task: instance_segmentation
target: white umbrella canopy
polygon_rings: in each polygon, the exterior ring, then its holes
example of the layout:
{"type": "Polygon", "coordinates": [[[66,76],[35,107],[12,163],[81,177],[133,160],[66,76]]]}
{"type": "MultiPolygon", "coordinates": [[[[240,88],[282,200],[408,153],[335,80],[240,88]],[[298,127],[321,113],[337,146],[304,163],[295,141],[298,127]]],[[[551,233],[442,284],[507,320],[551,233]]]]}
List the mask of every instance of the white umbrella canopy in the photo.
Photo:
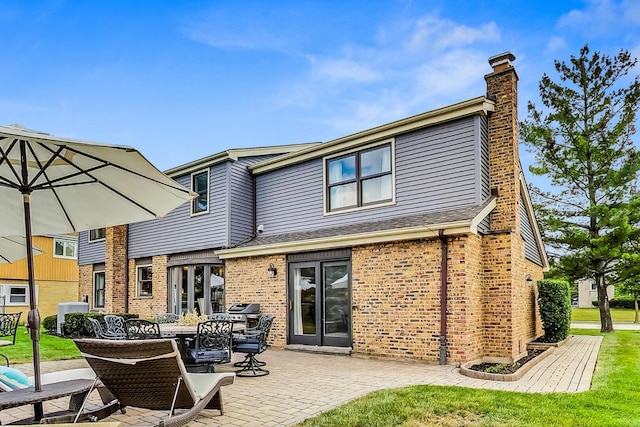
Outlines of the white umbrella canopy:
{"type": "Polygon", "coordinates": [[[40,319],[35,302],[35,283],[31,242],[31,235],[67,233],[160,218],[197,195],[180,185],[157,169],[134,148],[121,146],[98,144],[63,138],[28,130],[19,125],[0,126],[0,236],[24,235],[26,239],[29,284],[30,308],[28,315],[28,324],[33,342],[34,362],[34,385],[36,391],[40,391],[39,342],[40,319]]]}
{"type": "MultiPolygon", "coordinates": [[[[0,237],[0,263],[12,263],[27,257],[26,240],[22,235],[17,237],[0,237]]],[[[34,247],[32,250],[34,256],[42,253],[42,251],[34,247]]]]}

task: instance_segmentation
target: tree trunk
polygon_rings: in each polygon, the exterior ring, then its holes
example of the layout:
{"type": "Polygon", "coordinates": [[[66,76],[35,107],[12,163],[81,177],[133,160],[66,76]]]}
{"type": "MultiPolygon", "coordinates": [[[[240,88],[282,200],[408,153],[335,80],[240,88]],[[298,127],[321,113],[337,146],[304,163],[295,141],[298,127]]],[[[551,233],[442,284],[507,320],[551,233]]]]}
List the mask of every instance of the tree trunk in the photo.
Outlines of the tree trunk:
{"type": "Polygon", "coordinates": [[[599,310],[601,323],[601,332],[613,332],[614,330],[609,304],[606,286],[602,278],[596,282],[599,282],[597,287],[598,293],[599,310]]]}
{"type": "Polygon", "coordinates": [[[634,298],[634,306],[635,312],[634,323],[638,323],[639,321],[639,315],[638,311],[639,311],[638,301],[638,297],[636,295],[634,298]]]}

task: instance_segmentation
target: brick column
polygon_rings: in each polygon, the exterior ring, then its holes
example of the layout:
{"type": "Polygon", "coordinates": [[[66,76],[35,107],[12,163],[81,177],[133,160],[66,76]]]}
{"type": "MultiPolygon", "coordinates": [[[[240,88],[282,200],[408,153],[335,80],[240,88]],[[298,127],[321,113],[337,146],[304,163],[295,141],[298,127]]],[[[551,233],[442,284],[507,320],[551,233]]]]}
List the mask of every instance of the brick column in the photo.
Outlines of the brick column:
{"type": "Polygon", "coordinates": [[[105,249],[105,311],[113,313],[126,313],[127,305],[128,255],[128,224],[106,228],[105,249]]]}
{"type": "Polygon", "coordinates": [[[521,171],[518,150],[517,75],[512,65],[515,58],[511,53],[507,52],[488,59],[494,71],[485,76],[488,97],[495,99],[495,110],[488,118],[490,179],[491,187],[497,194],[496,207],[491,214],[491,233],[483,238],[484,262],[484,356],[507,358],[516,358],[523,350],[523,338],[520,332],[523,328],[516,312],[519,306],[516,302],[519,277],[524,282],[523,262],[524,252],[519,231],[519,216],[520,190],[519,175],[521,171]]]}

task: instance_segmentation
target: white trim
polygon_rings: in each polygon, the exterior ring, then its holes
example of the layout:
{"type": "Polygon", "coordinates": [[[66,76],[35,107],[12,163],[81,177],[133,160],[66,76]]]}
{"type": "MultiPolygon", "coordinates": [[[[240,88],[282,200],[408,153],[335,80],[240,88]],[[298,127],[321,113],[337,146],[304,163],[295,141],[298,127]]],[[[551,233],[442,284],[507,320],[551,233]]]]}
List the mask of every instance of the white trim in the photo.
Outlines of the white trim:
{"type": "Polygon", "coordinates": [[[247,247],[224,249],[214,252],[222,259],[227,259],[272,254],[277,253],[300,252],[358,246],[367,244],[438,237],[440,230],[444,230],[444,235],[477,234],[473,230],[473,223],[478,221],[479,214],[475,219],[454,222],[435,224],[428,226],[420,226],[363,233],[333,236],[324,238],[306,240],[247,247]]]}
{"type": "Polygon", "coordinates": [[[525,208],[529,217],[534,236],[538,250],[541,256],[543,265],[542,266],[544,271],[548,271],[549,265],[547,254],[538,225],[535,213],[530,197],[523,172],[519,173],[520,192],[525,202],[525,208]]]}
{"type": "MultiPolygon", "coordinates": [[[[0,283],[0,295],[4,297],[4,305],[8,307],[20,307],[29,306],[29,288],[28,284],[14,283],[0,283]],[[20,302],[11,302],[11,290],[15,288],[25,289],[24,301],[20,302]]],[[[38,289],[36,285],[36,299],[37,297],[37,289],[38,289]]]]}
{"type": "Polygon", "coordinates": [[[294,144],[277,146],[259,147],[239,149],[232,149],[228,150],[169,169],[163,173],[173,178],[179,177],[204,168],[209,168],[214,165],[230,160],[236,161],[242,157],[246,157],[272,155],[284,154],[297,151],[314,146],[320,143],[304,143],[302,144],[294,144]]]}
{"type": "MultiPolygon", "coordinates": [[[[323,158],[323,216],[338,215],[344,213],[392,205],[396,205],[396,176],[395,153],[395,138],[385,140],[373,143],[364,146],[354,147],[346,151],[330,155],[323,158]],[[388,144],[389,144],[390,148],[391,161],[392,195],[391,200],[387,200],[376,203],[372,203],[365,205],[331,211],[328,208],[328,178],[327,174],[328,162],[333,159],[354,153],[358,153],[388,144]]],[[[356,182],[361,183],[361,180],[356,182]]]]}
{"type": "Polygon", "coordinates": [[[330,141],[321,144],[317,144],[301,150],[251,165],[249,168],[254,174],[258,174],[316,158],[330,155],[339,152],[344,152],[353,147],[358,147],[370,143],[388,139],[396,135],[417,129],[478,114],[486,116],[490,112],[494,111],[495,102],[483,96],[472,99],[420,114],[330,141]]]}
{"type": "Polygon", "coordinates": [[[470,228],[473,234],[477,234],[478,232],[477,227],[497,205],[497,200],[494,196],[487,204],[475,217],[471,219],[470,228]]]}
{"type": "Polygon", "coordinates": [[[210,210],[211,192],[210,172],[210,168],[206,168],[198,171],[192,172],[190,175],[190,187],[191,191],[195,193],[194,188],[194,176],[199,175],[205,173],[207,174],[207,209],[203,211],[198,212],[194,212],[194,205],[197,201],[199,195],[190,201],[190,216],[193,217],[208,214],[210,210]]]}

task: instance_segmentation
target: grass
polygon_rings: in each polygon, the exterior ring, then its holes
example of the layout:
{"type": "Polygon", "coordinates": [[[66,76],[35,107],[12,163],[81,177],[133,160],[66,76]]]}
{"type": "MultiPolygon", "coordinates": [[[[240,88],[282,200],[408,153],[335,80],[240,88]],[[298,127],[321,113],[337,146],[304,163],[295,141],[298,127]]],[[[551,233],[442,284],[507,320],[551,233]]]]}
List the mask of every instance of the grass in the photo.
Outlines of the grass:
{"type": "MultiPolygon", "coordinates": [[[[40,361],[73,359],[81,357],[80,353],[72,339],[64,338],[42,333],[40,335],[40,361]]],[[[6,346],[0,348],[0,352],[9,358],[11,364],[26,363],[33,361],[32,342],[30,336],[26,331],[26,327],[19,326],[16,336],[16,342],[14,346],[6,346]]]]}
{"type": "MultiPolygon", "coordinates": [[[[599,308],[572,308],[572,321],[577,321],[594,322],[599,323],[600,321],[599,308]]],[[[618,309],[612,308],[611,311],[612,319],[614,323],[634,323],[635,311],[631,309],[618,309]]]]}
{"type": "MultiPolygon", "coordinates": [[[[531,394],[456,387],[426,386],[416,386],[378,391],[301,423],[301,427],[335,426],[362,427],[402,426],[411,427],[442,426],[598,426],[640,426],[640,368],[640,331],[618,331],[612,334],[605,334],[590,391],[570,394],[531,394]]],[[[572,330],[572,334],[599,335],[594,330],[572,330]]]]}

